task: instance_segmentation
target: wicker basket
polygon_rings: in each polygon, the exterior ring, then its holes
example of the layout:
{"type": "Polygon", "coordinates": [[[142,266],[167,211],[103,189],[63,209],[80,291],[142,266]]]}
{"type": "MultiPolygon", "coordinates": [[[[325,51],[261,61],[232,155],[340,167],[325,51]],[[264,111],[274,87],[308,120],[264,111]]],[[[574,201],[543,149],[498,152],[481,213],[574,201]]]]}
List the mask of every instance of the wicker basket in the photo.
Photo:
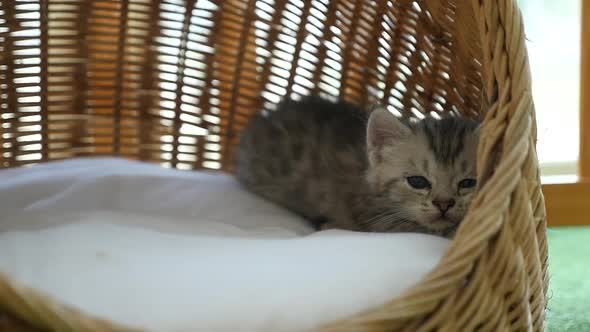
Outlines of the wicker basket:
{"type": "MultiPolygon", "coordinates": [[[[321,327],[317,331],[543,331],[547,298],[547,258],[546,219],[535,148],[536,130],[522,20],[514,0],[331,0],[221,0],[217,1],[175,0],[0,0],[0,166],[9,167],[77,156],[114,155],[155,162],[182,169],[213,168],[231,171],[232,149],[249,116],[262,108],[272,109],[283,95],[295,96],[313,93],[338,96],[362,105],[383,103],[409,117],[418,117],[427,112],[465,116],[485,116],[478,163],[481,189],[443,260],[428,277],[400,297],[364,313],[321,327]]],[[[80,313],[0,275],[0,326],[11,331],[26,330],[78,331],[126,331],[131,330],[80,313]]]]}

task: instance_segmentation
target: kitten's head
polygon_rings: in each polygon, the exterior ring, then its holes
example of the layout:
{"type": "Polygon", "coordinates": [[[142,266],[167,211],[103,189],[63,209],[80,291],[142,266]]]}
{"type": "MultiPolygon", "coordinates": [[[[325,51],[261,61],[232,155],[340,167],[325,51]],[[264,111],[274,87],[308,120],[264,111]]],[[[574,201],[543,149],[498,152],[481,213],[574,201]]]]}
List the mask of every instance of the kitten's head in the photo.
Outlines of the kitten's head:
{"type": "Polygon", "coordinates": [[[455,229],[466,213],[476,188],[476,155],[479,136],[479,125],[474,121],[453,117],[440,120],[429,118],[416,122],[403,122],[384,109],[377,109],[371,113],[367,128],[367,149],[369,164],[367,179],[376,192],[376,205],[383,210],[390,209],[395,212],[393,217],[383,218],[381,224],[372,224],[376,231],[392,231],[397,229],[412,230],[412,224],[434,233],[442,233],[455,229]]]}

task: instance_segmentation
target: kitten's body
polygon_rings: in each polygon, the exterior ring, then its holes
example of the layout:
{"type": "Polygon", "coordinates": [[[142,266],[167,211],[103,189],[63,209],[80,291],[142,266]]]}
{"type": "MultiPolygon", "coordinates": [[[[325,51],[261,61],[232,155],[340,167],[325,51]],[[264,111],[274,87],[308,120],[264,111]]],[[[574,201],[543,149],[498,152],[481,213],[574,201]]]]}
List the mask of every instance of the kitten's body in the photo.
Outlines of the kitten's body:
{"type": "MultiPolygon", "coordinates": [[[[426,194],[407,187],[406,177],[430,171],[434,177],[448,168],[456,167],[469,176],[474,177],[476,139],[465,137],[475,131],[475,124],[464,120],[454,119],[441,121],[430,119],[414,124],[403,124],[382,110],[369,120],[369,113],[353,105],[343,102],[334,103],[317,97],[309,97],[299,102],[287,101],[281,104],[278,110],[267,116],[259,115],[254,117],[243,134],[236,157],[236,175],[246,188],[257,194],[292,210],[317,224],[324,223],[323,227],[331,227],[359,231],[411,231],[442,234],[452,232],[464,214],[469,202],[457,200],[455,210],[460,209],[460,218],[435,222],[421,220],[420,212],[429,217],[425,201],[430,201],[426,194]],[[419,204],[409,204],[419,197],[423,198],[419,204]],[[389,128],[390,121],[394,121],[392,127],[400,124],[400,128],[389,128]],[[440,130],[446,130],[448,134],[442,135],[440,130]],[[447,165],[438,168],[436,164],[447,165]]],[[[430,195],[450,197],[453,193],[433,183],[430,195]]]]}

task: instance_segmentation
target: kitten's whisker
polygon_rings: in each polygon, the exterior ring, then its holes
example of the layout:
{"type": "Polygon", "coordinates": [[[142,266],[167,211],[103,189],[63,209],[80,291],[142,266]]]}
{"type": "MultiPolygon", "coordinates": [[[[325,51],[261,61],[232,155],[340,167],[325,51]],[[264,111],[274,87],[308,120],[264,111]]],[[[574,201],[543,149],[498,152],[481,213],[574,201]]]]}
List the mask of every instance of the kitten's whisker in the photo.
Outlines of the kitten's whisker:
{"type": "Polygon", "coordinates": [[[398,229],[400,227],[408,225],[413,225],[414,223],[410,221],[410,220],[406,214],[399,211],[394,211],[396,212],[391,213],[380,218],[376,219],[365,225],[367,227],[369,227],[375,230],[384,231],[390,231],[398,229]]]}
{"type": "Polygon", "coordinates": [[[377,228],[379,228],[381,232],[382,231],[391,231],[400,230],[401,227],[409,225],[413,225],[414,224],[410,221],[406,219],[398,219],[380,224],[377,228]]]}
{"type": "Polygon", "coordinates": [[[393,221],[395,221],[405,219],[405,214],[400,211],[388,211],[388,213],[379,215],[377,218],[375,218],[365,221],[364,225],[369,226],[373,226],[378,224],[389,223],[393,221]]]}
{"type": "Polygon", "coordinates": [[[389,216],[389,215],[398,213],[400,212],[393,209],[389,209],[391,210],[387,210],[381,213],[362,222],[364,224],[371,224],[375,222],[375,221],[379,221],[381,219],[389,216]]]}

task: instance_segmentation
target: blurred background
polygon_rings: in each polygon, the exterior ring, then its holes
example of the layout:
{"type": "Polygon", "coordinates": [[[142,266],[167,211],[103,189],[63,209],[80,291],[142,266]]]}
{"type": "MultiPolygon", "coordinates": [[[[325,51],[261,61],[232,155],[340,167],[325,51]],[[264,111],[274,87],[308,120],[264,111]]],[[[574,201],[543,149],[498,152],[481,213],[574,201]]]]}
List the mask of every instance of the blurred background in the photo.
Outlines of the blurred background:
{"type": "Polygon", "coordinates": [[[533,80],[533,93],[538,119],[538,153],[543,175],[560,175],[575,176],[579,152],[580,72],[581,18],[581,0],[518,0],[524,18],[530,62],[533,80]]]}

